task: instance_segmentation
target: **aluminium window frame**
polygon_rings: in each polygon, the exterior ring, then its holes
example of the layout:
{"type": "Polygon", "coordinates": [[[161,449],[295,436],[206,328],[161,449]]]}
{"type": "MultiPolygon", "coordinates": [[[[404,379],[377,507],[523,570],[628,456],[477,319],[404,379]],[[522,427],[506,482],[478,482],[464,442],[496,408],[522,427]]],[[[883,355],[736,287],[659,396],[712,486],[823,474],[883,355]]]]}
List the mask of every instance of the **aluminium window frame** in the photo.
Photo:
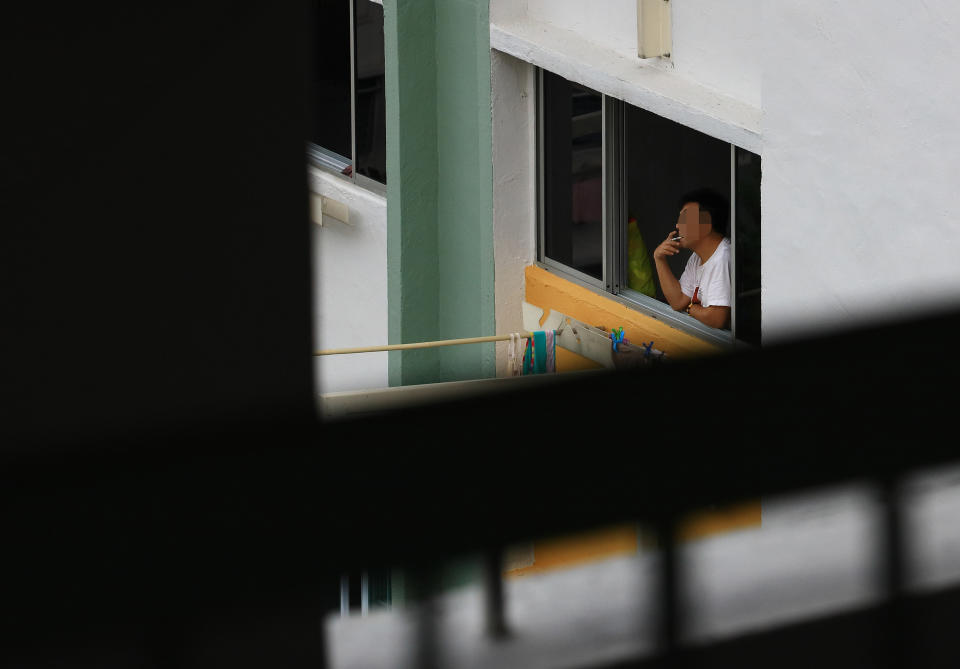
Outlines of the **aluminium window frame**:
{"type": "MultiPolygon", "coordinates": [[[[308,163],[312,166],[333,174],[360,187],[386,197],[387,185],[356,172],[356,43],[355,0],[343,0],[349,3],[350,45],[350,140],[351,158],[342,156],[335,152],[308,141],[306,150],[308,163]],[[343,174],[343,170],[350,166],[350,175],[343,174]]],[[[367,0],[373,3],[383,5],[382,0],[367,0]]]]}
{"type": "Polygon", "coordinates": [[[623,213],[627,211],[626,166],[626,102],[602,93],[603,109],[602,137],[603,173],[602,181],[603,279],[598,280],[545,255],[545,141],[543,68],[537,67],[535,79],[535,109],[536,127],[535,140],[537,221],[536,228],[536,266],[546,269],[597,294],[620,303],[681,331],[722,347],[738,348],[752,346],[736,338],[736,145],[726,142],[730,148],[730,199],[731,285],[731,329],[725,330],[709,327],[685,313],[676,311],[667,304],[628,288],[626,278],[628,265],[627,250],[627,228],[623,213]]]}

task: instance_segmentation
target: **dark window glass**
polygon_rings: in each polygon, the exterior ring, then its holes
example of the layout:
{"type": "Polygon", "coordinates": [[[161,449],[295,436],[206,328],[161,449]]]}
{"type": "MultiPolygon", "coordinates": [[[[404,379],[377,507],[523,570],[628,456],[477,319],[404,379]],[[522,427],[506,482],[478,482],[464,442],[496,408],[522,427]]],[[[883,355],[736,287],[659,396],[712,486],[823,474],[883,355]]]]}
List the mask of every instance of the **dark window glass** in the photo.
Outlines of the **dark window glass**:
{"type": "Polygon", "coordinates": [[[314,76],[315,80],[314,116],[312,142],[349,160],[351,155],[350,52],[350,27],[349,4],[343,0],[314,0],[314,17],[316,28],[314,40],[315,48],[314,76]]]}
{"type": "Polygon", "coordinates": [[[385,127],[385,115],[383,6],[369,0],[355,0],[356,52],[356,172],[386,184],[385,127]]]}
{"type": "Polygon", "coordinates": [[[737,339],[760,347],[761,315],[760,274],[760,250],[761,236],[760,199],[761,157],[744,149],[736,148],[736,155],[736,287],[736,335],[737,339]]]}
{"type": "MultiPolygon", "coordinates": [[[[665,302],[651,254],[671,231],[675,232],[679,213],[678,200],[684,193],[701,188],[712,188],[729,202],[730,190],[731,148],[729,144],[647,111],[625,104],[625,182],[627,189],[625,220],[627,226],[628,266],[625,270],[627,287],[665,302]]],[[[668,262],[675,277],[679,279],[692,252],[683,250],[678,254],[669,258],[668,262]]],[[[728,228],[724,234],[730,239],[730,232],[728,228]]]]}
{"type": "Polygon", "coordinates": [[[596,92],[568,81],[554,74],[543,72],[543,79],[544,233],[544,256],[599,279],[603,279],[602,193],[602,96],[596,92]]]}

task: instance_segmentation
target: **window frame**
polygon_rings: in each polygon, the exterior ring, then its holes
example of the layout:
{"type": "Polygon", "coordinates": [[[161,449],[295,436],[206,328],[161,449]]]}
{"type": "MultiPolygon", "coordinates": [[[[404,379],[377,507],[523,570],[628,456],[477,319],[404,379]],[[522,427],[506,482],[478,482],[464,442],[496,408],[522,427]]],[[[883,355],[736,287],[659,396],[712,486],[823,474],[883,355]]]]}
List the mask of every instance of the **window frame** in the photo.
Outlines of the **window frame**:
{"type": "Polygon", "coordinates": [[[626,153],[623,149],[626,136],[626,102],[601,93],[603,114],[602,131],[602,188],[603,280],[598,280],[545,255],[545,156],[543,84],[544,68],[537,67],[535,79],[535,113],[536,123],[535,144],[537,221],[536,226],[536,265],[590,290],[700,339],[726,347],[751,348],[755,346],[736,338],[736,172],[736,145],[723,140],[730,148],[730,217],[729,236],[731,244],[731,330],[712,328],[656,299],[627,288],[627,227],[622,219],[627,207],[627,190],[624,183],[626,171],[626,153]]]}
{"type": "MultiPolygon", "coordinates": [[[[351,157],[348,158],[308,140],[306,152],[309,165],[335,175],[360,187],[386,197],[387,185],[364,175],[358,174],[356,168],[356,39],[355,0],[343,0],[349,3],[350,43],[350,141],[351,157]],[[350,175],[342,174],[345,167],[350,167],[350,175]]],[[[367,0],[372,3],[383,5],[383,0],[367,0]]]]}

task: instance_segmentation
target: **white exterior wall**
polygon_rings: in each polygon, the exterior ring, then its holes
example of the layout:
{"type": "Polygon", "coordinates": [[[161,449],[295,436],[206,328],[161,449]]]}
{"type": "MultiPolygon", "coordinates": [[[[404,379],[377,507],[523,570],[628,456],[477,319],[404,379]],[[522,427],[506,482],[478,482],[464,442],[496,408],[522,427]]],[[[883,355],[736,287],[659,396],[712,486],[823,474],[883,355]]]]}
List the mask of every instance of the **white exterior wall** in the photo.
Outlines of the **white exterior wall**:
{"type": "MultiPolygon", "coordinates": [[[[524,295],[524,268],[535,260],[536,233],[535,168],[535,91],[534,68],[527,63],[493,50],[491,59],[493,139],[495,302],[496,333],[505,334],[523,331],[521,307],[524,295]]],[[[496,346],[497,376],[507,376],[507,353],[509,342],[498,342],[496,346]]]]}
{"type": "MultiPolygon", "coordinates": [[[[671,3],[673,53],[669,59],[651,59],[645,65],[659,67],[755,107],[761,107],[762,60],[760,54],[763,45],[761,0],[683,0],[671,3]]],[[[589,4],[578,0],[530,0],[520,3],[509,0],[491,0],[491,23],[506,24],[526,21],[567,31],[603,50],[637,61],[637,0],[604,0],[600,3],[589,4]]]]}
{"type": "MultiPolygon", "coordinates": [[[[312,238],[314,266],[314,343],[316,349],[342,348],[386,344],[388,335],[387,286],[387,211],[385,198],[317,168],[310,168],[310,181],[313,192],[345,204],[349,210],[349,225],[325,216],[323,227],[314,224],[312,238]]],[[[323,393],[388,387],[387,352],[315,357],[315,383],[317,392],[323,393]]]]}
{"type": "Polygon", "coordinates": [[[776,10],[764,13],[763,94],[762,266],[764,341],[769,342],[813,330],[842,328],[868,319],[907,316],[926,308],[955,306],[960,289],[960,264],[955,260],[960,241],[956,175],[960,172],[960,131],[957,124],[960,90],[957,64],[960,60],[960,4],[944,0],[908,4],[891,0],[780,0],[776,10]]]}
{"type": "Polygon", "coordinates": [[[637,57],[637,0],[605,0],[601,3],[585,3],[580,0],[527,0],[527,16],[531,19],[549,24],[576,33],[582,37],[612,50],[637,57]]]}
{"type": "Polygon", "coordinates": [[[681,0],[671,3],[672,47],[671,60],[677,73],[738,99],[755,107],[761,107],[761,86],[764,62],[761,56],[763,44],[762,17],[763,0],[681,0]]]}

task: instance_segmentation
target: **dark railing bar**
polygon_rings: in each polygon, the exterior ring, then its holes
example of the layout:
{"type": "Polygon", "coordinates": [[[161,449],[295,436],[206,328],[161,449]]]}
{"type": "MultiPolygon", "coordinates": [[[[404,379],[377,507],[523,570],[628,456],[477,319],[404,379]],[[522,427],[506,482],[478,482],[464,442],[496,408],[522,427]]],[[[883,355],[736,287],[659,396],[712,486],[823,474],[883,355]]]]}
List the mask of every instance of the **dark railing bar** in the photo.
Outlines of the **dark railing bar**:
{"type": "Polygon", "coordinates": [[[508,637],[508,631],[505,618],[504,587],[502,570],[503,566],[503,553],[500,548],[486,551],[484,558],[483,566],[484,572],[484,591],[485,625],[486,632],[492,639],[502,639],[508,637]]]}
{"type": "Polygon", "coordinates": [[[679,602],[679,592],[680,588],[677,561],[676,532],[676,524],[673,517],[666,517],[659,520],[656,527],[657,541],[661,556],[659,586],[659,630],[660,652],[665,661],[664,666],[672,667],[676,666],[678,641],[681,625],[681,616],[679,602]]]}
{"type": "Polygon", "coordinates": [[[878,625],[878,632],[885,636],[877,646],[883,654],[882,664],[893,669],[907,668],[908,650],[911,636],[908,629],[909,621],[904,611],[905,569],[901,488],[895,476],[887,476],[880,479],[883,520],[880,528],[883,553],[882,578],[882,594],[886,598],[885,625],[878,625]]]}
{"type": "Polygon", "coordinates": [[[416,669],[439,669],[440,665],[438,649],[438,638],[437,625],[439,612],[437,598],[440,582],[439,575],[434,567],[421,565],[413,570],[415,590],[417,618],[416,629],[416,669]]]}

